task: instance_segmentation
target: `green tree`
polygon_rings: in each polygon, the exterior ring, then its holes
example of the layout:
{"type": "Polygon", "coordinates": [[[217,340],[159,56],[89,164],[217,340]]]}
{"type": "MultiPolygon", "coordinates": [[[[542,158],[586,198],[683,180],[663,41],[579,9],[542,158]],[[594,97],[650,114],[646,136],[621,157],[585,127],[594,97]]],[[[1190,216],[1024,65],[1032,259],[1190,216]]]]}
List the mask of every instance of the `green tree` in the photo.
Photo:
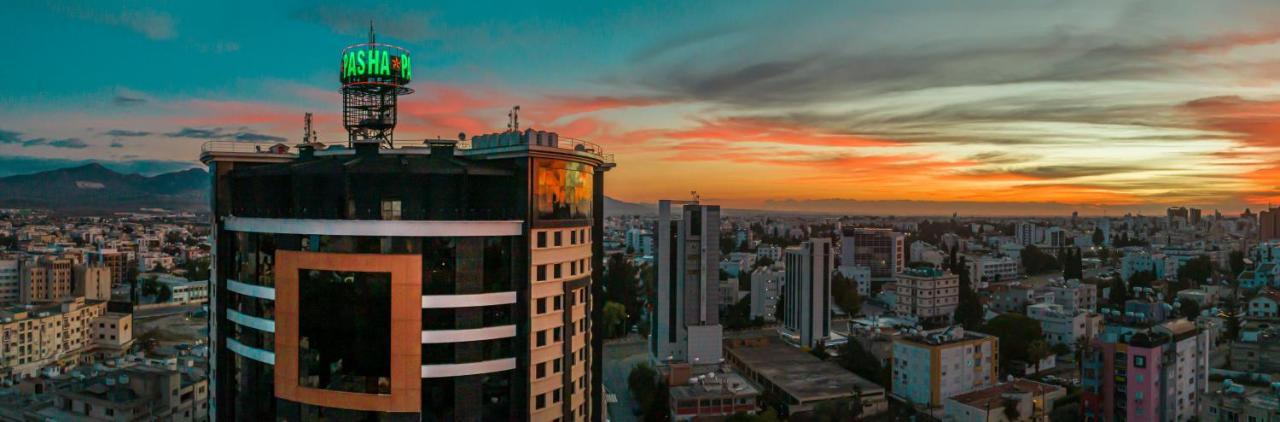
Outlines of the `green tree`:
{"type": "Polygon", "coordinates": [[[1235,250],[1230,252],[1229,261],[1231,276],[1233,279],[1245,270],[1244,253],[1241,251],[1235,250]]]}
{"type": "Polygon", "coordinates": [[[625,307],[621,304],[610,301],[606,301],[603,311],[605,338],[615,338],[623,336],[626,332],[625,328],[626,324],[627,313],[625,307]]]}
{"type": "Polygon", "coordinates": [[[633,368],[628,376],[628,386],[633,397],[639,405],[639,407],[647,411],[661,405],[664,409],[661,413],[665,414],[666,398],[658,396],[662,392],[660,386],[661,383],[658,372],[646,363],[640,363],[633,368]]]}
{"type": "Polygon", "coordinates": [[[842,367],[864,378],[882,385],[891,385],[891,368],[887,367],[874,355],[868,351],[855,339],[852,339],[842,346],[836,363],[842,367]]]}
{"type": "Polygon", "coordinates": [[[1045,341],[1040,339],[1032,341],[1027,345],[1027,358],[1034,366],[1036,374],[1040,371],[1040,362],[1051,354],[1051,349],[1045,341]]]}
{"type": "Polygon", "coordinates": [[[1193,320],[1199,316],[1200,312],[1200,306],[1198,302],[1189,298],[1182,298],[1178,300],[1178,310],[1181,315],[1189,319],[1193,320]]]}
{"type": "Polygon", "coordinates": [[[851,316],[857,316],[860,312],[862,300],[857,290],[856,281],[837,272],[831,277],[833,302],[851,316]]]}
{"type": "Polygon", "coordinates": [[[1128,281],[1131,286],[1140,287],[1151,287],[1153,282],[1157,280],[1157,277],[1154,270],[1145,270],[1143,271],[1138,271],[1131,274],[1128,281]]]}
{"type": "Polygon", "coordinates": [[[999,338],[999,348],[1002,367],[1007,368],[1010,361],[1017,360],[1030,362],[1030,357],[1028,351],[1031,342],[1039,340],[1043,337],[1040,322],[1023,315],[1014,313],[1005,313],[987,322],[981,331],[999,338]]]}
{"type": "Polygon", "coordinates": [[[1095,228],[1095,229],[1092,235],[1092,244],[1096,246],[1102,246],[1105,242],[1105,238],[1101,228],[1095,228]]]}
{"type": "Polygon", "coordinates": [[[1029,245],[1020,252],[1020,257],[1024,268],[1028,274],[1033,275],[1041,274],[1061,268],[1060,263],[1051,255],[1045,253],[1033,245],[1029,245]]]}
{"type": "Polygon", "coordinates": [[[1109,293],[1109,300],[1112,305],[1123,305],[1129,298],[1129,293],[1124,281],[1119,277],[1115,277],[1112,281],[1109,293]]]}
{"type": "Polygon", "coordinates": [[[1064,279],[1072,279],[1083,280],[1083,273],[1082,254],[1079,248],[1064,248],[1063,252],[1063,256],[1060,260],[1062,264],[1064,279]]]}
{"type": "Polygon", "coordinates": [[[1239,339],[1241,324],[1241,320],[1238,314],[1240,312],[1236,309],[1236,305],[1234,299],[1228,303],[1225,321],[1228,340],[1235,341],[1239,339]]]}
{"type": "Polygon", "coordinates": [[[1202,255],[1195,258],[1190,259],[1178,269],[1178,281],[1191,282],[1191,287],[1197,287],[1212,276],[1213,270],[1211,259],[1207,255],[1202,255]]]}
{"type": "Polygon", "coordinates": [[[622,305],[625,311],[626,318],[625,325],[629,326],[638,323],[642,313],[642,295],[640,279],[641,267],[635,265],[624,255],[620,253],[615,253],[606,260],[603,278],[606,303],[610,301],[622,305]]]}
{"type": "Polygon", "coordinates": [[[725,329],[732,330],[738,330],[759,327],[764,325],[763,319],[759,318],[752,318],[750,315],[750,297],[746,297],[724,308],[722,319],[722,323],[725,329]]]}
{"type": "Polygon", "coordinates": [[[1018,407],[1019,401],[1012,398],[1003,398],[1003,412],[1008,421],[1018,421],[1021,416],[1018,407]]]}
{"type": "Polygon", "coordinates": [[[960,257],[957,266],[960,270],[958,273],[959,279],[959,301],[954,314],[954,318],[955,322],[960,324],[967,329],[976,329],[982,325],[985,313],[979,297],[972,285],[969,272],[967,268],[966,258],[960,257]]]}

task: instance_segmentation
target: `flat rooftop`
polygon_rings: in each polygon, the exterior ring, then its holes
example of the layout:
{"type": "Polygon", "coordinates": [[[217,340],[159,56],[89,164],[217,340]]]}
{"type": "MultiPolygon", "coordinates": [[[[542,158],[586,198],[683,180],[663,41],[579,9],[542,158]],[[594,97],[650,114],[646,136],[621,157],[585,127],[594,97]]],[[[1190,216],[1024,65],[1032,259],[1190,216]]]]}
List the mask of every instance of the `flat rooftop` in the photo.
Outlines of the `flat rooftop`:
{"type": "Polygon", "coordinates": [[[689,399],[710,398],[730,396],[754,396],[759,395],[760,391],[743,377],[735,373],[714,372],[703,375],[696,383],[670,387],[670,396],[675,399],[689,399]]]}
{"type": "Polygon", "coordinates": [[[1017,379],[1012,382],[1008,382],[991,387],[954,396],[948,399],[979,409],[990,407],[994,409],[1003,407],[1003,395],[1010,393],[1029,393],[1035,396],[1043,396],[1052,399],[1055,394],[1065,394],[1065,390],[1061,387],[1025,379],[1017,379]]]}
{"type": "Polygon", "coordinates": [[[750,344],[731,345],[725,350],[732,355],[750,371],[756,373],[794,398],[802,402],[821,400],[851,396],[855,385],[861,388],[864,394],[879,392],[883,393],[884,388],[849,371],[832,362],[822,360],[802,350],[783,344],[780,340],[770,337],[754,341],[750,344]]]}

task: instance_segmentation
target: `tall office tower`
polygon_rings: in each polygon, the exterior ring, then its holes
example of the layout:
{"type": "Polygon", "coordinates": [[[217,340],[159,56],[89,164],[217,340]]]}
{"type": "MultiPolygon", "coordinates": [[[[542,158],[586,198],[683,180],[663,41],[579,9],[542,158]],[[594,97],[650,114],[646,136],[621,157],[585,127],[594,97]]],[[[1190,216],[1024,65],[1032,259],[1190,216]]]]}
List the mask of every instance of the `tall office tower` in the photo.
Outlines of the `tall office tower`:
{"type": "Polygon", "coordinates": [[[905,244],[905,235],[889,229],[875,228],[847,228],[843,230],[841,241],[841,266],[859,266],[871,268],[871,278],[875,281],[892,281],[895,274],[904,271],[906,263],[905,244]]]}
{"type": "Polygon", "coordinates": [[[717,365],[722,357],[722,328],[718,321],[719,297],[719,267],[720,257],[719,242],[720,206],[678,201],[662,200],[659,204],[659,215],[654,232],[657,236],[655,256],[656,269],[656,305],[651,319],[650,358],[655,364],[686,363],[696,365],[717,365]]]}
{"type": "Polygon", "coordinates": [[[1202,218],[1202,210],[1197,208],[1189,208],[1188,222],[1193,225],[1198,225],[1202,218]]]}
{"type": "Polygon", "coordinates": [[[1039,228],[1037,224],[1029,222],[1021,222],[1017,224],[1015,236],[1018,244],[1022,246],[1027,246],[1037,244],[1039,243],[1042,237],[1043,231],[1039,228]]]}
{"type": "Polygon", "coordinates": [[[1169,207],[1167,210],[1167,219],[1169,224],[1174,225],[1176,220],[1185,223],[1189,221],[1189,210],[1184,207],[1169,207]]]}
{"type": "Polygon", "coordinates": [[[1258,213],[1260,232],[1260,240],[1265,241],[1269,240],[1280,239],[1280,207],[1264,210],[1258,213]]]}
{"type": "Polygon", "coordinates": [[[21,301],[25,303],[61,301],[72,297],[73,291],[73,263],[70,259],[47,256],[42,256],[37,258],[24,261],[21,265],[21,301]]]}
{"type": "Polygon", "coordinates": [[[783,324],[779,332],[785,341],[804,347],[814,348],[821,344],[825,344],[831,336],[831,308],[832,304],[831,283],[831,274],[834,268],[830,239],[822,238],[815,238],[785,250],[785,270],[783,324]]]}
{"type": "MultiPolygon", "coordinates": [[[[601,287],[604,172],[614,166],[597,145],[515,126],[506,132],[472,137],[469,146],[452,140],[410,142],[390,140],[394,97],[348,97],[350,141],[322,148],[307,129],[303,144],[248,147],[243,143],[216,141],[205,144],[201,158],[211,169],[214,255],[211,292],[211,411],[215,420],[484,420],[585,421],[602,419],[601,360],[601,287]]],[[[343,84],[385,84],[403,88],[410,74],[407,52],[372,41],[349,48],[343,60],[343,84]]]]}

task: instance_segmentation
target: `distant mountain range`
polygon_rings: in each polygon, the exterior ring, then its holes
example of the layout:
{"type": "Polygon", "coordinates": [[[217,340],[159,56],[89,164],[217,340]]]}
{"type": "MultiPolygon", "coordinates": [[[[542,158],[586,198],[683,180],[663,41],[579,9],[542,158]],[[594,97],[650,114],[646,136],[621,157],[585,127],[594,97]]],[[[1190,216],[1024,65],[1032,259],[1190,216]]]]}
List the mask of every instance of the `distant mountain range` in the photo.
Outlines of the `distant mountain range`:
{"type": "MultiPolygon", "coordinates": [[[[210,186],[209,173],[203,169],[197,168],[149,176],[118,173],[95,162],[79,166],[0,178],[0,208],[40,208],[72,214],[88,214],[137,210],[141,208],[160,208],[193,211],[207,211],[210,186]]],[[[604,210],[607,215],[651,215],[656,213],[656,206],[619,201],[606,196],[604,210]]]]}
{"type": "Polygon", "coordinates": [[[151,176],[118,173],[97,163],[92,163],[79,166],[0,178],[0,208],[42,208],[73,214],[89,214],[120,211],[135,211],[141,208],[159,208],[195,211],[207,211],[210,180],[207,171],[197,168],[151,176]]]}
{"type": "Polygon", "coordinates": [[[605,195],[604,202],[604,211],[606,216],[629,215],[657,215],[657,208],[656,204],[643,204],[626,202],[615,199],[605,195]]]}

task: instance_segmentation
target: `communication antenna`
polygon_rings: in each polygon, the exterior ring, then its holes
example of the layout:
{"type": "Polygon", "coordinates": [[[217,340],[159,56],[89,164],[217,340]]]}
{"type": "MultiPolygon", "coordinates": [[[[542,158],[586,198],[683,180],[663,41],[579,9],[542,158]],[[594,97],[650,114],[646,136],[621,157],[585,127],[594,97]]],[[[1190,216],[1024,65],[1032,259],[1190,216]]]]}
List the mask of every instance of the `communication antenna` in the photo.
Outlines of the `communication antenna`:
{"type": "Polygon", "coordinates": [[[690,191],[690,194],[693,202],[700,202],[700,195],[696,192],[698,191],[690,191]]]}
{"type": "Polygon", "coordinates": [[[315,132],[312,128],[312,112],[306,112],[304,119],[304,131],[303,144],[309,144],[315,141],[315,132]]]}
{"type": "Polygon", "coordinates": [[[520,105],[514,105],[508,115],[509,119],[508,128],[509,131],[518,132],[519,130],[519,119],[518,114],[520,109],[520,105]]]}

